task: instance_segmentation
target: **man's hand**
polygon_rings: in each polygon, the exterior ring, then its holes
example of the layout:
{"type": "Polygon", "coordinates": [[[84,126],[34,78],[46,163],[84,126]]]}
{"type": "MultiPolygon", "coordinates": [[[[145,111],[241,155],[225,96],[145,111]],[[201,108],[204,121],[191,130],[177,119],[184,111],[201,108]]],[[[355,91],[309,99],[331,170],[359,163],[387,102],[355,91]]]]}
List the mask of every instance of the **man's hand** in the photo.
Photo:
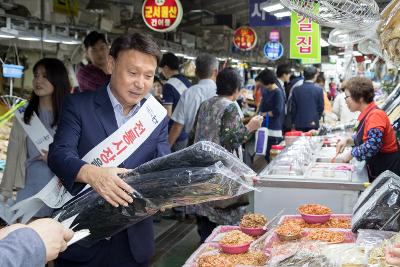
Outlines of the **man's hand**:
{"type": "Polygon", "coordinates": [[[47,164],[48,155],[48,151],[43,149],[43,150],[40,151],[44,154],[42,156],[42,153],[39,157],[39,159],[43,161],[47,164]]]}
{"type": "Polygon", "coordinates": [[[46,262],[57,258],[59,253],[64,251],[67,247],[67,242],[73,237],[74,233],[72,230],[66,228],[60,223],[52,219],[45,218],[47,219],[39,219],[34,221],[27,226],[35,230],[42,240],[45,246],[46,250],[46,262]]]}
{"type": "Polygon", "coordinates": [[[14,224],[4,228],[0,230],[0,240],[6,237],[7,235],[16,230],[19,229],[27,227],[26,225],[22,224],[17,223],[19,224],[14,224]]]}
{"type": "Polygon", "coordinates": [[[132,194],[134,191],[132,187],[130,186],[119,177],[118,178],[118,174],[125,173],[129,170],[125,169],[119,168],[105,168],[94,166],[95,165],[85,164],[80,170],[77,176],[77,181],[87,183],[108,202],[115,207],[117,207],[120,205],[127,206],[133,202],[133,198],[128,194],[132,194]]]}

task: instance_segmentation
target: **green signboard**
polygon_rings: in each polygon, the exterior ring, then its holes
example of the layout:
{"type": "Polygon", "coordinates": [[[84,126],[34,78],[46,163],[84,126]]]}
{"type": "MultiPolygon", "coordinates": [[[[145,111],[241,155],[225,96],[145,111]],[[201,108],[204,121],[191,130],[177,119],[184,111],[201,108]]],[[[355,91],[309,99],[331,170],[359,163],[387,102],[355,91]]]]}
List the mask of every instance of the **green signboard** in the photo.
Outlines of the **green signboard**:
{"type": "Polygon", "coordinates": [[[303,63],[306,64],[321,63],[320,31],[320,25],[308,18],[298,14],[296,12],[292,12],[291,18],[290,39],[290,58],[295,59],[300,59],[305,60],[310,63],[303,63]],[[309,60],[312,59],[312,61],[309,60]]]}

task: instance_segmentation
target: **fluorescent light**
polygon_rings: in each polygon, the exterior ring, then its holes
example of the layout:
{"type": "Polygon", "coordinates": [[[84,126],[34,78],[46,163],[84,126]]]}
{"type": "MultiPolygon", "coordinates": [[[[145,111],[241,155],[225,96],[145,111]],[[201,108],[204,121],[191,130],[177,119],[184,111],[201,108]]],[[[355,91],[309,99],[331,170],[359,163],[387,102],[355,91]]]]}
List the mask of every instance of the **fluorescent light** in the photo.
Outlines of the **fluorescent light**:
{"type": "Polygon", "coordinates": [[[284,17],[291,16],[291,12],[289,11],[286,11],[282,12],[274,13],[273,15],[278,18],[284,17]]]}
{"type": "Polygon", "coordinates": [[[216,58],[220,61],[226,61],[228,59],[226,58],[222,58],[218,57],[216,58]]]}
{"type": "Polygon", "coordinates": [[[180,57],[184,57],[187,55],[180,53],[175,53],[175,56],[180,57]]]}
{"type": "Polygon", "coordinates": [[[241,62],[240,61],[240,60],[232,58],[231,61],[235,63],[241,62]]]}
{"type": "Polygon", "coordinates": [[[163,53],[169,52],[167,50],[163,49],[159,50],[163,53]]]}
{"type": "Polygon", "coordinates": [[[285,8],[284,7],[284,6],[278,3],[278,4],[271,5],[265,6],[262,7],[262,9],[266,12],[270,13],[271,12],[277,11],[285,8]]]}
{"type": "Polygon", "coordinates": [[[60,43],[60,40],[53,38],[49,37],[45,37],[43,40],[44,42],[49,43],[60,43]]]}
{"type": "Polygon", "coordinates": [[[320,38],[320,46],[323,47],[328,47],[330,44],[322,38],[320,38]]]}
{"type": "Polygon", "coordinates": [[[192,60],[197,58],[192,56],[186,55],[182,56],[186,59],[189,59],[192,60]]]}
{"type": "Polygon", "coordinates": [[[344,52],[340,52],[336,55],[340,56],[346,54],[344,52]]]}
{"type": "Polygon", "coordinates": [[[73,45],[81,44],[81,41],[74,39],[70,39],[72,40],[65,40],[61,41],[62,44],[66,44],[73,45]]]}
{"type": "Polygon", "coordinates": [[[40,37],[30,36],[18,36],[19,41],[20,40],[29,41],[40,41],[41,39],[40,37]]]}
{"type": "Polygon", "coordinates": [[[353,51],[353,56],[361,56],[364,54],[362,54],[358,51],[353,51]]]}
{"type": "Polygon", "coordinates": [[[10,39],[15,38],[15,36],[8,34],[0,32],[0,38],[10,39]]]}

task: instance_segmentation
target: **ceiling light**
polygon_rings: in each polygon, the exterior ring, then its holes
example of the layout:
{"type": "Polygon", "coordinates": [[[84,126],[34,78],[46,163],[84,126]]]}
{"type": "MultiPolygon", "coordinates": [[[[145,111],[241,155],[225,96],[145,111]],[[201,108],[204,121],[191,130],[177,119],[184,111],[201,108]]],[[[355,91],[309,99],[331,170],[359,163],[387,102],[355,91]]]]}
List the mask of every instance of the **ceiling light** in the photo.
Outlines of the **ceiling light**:
{"type": "Polygon", "coordinates": [[[163,53],[169,52],[167,50],[163,49],[159,50],[163,53]]]}
{"type": "Polygon", "coordinates": [[[175,53],[175,56],[180,57],[185,57],[186,55],[182,53],[175,53]]]}
{"type": "Polygon", "coordinates": [[[261,9],[268,13],[276,11],[283,9],[284,9],[284,6],[283,5],[278,3],[279,4],[265,4],[264,2],[264,6],[262,3],[261,8],[261,9]]]}
{"type": "Polygon", "coordinates": [[[278,18],[291,16],[291,12],[289,11],[286,11],[282,12],[274,13],[273,15],[278,18]]]}
{"type": "Polygon", "coordinates": [[[11,34],[4,33],[0,31],[0,38],[9,39],[15,38],[15,36],[13,35],[9,35],[11,34]]]}
{"type": "Polygon", "coordinates": [[[18,34],[18,31],[14,29],[11,28],[11,18],[6,18],[6,27],[4,27],[0,28],[0,38],[4,38],[9,39],[15,38],[18,34]]]}
{"type": "Polygon", "coordinates": [[[362,54],[358,51],[353,51],[353,56],[361,56],[364,54],[362,54]]]}

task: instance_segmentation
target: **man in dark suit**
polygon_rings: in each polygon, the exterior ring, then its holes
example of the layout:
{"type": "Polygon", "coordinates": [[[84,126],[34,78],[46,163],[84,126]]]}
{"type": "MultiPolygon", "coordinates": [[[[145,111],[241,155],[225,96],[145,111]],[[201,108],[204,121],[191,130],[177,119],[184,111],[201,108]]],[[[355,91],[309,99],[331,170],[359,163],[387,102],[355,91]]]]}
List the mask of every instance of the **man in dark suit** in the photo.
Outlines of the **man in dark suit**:
{"type": "MultiPolygon", "coordinates": [[[[106,88],[101,88],[93,92],[69,96],[65,101],[57,133],[49,150],[48,163],[53,172],[61,179],[63,184],[70,193],[77,194],[87,183],[106,200],[115,207],[122,205],[126,206],[134,201],[128,193],[132,193],[133,189],[116,175],[125,171],[136,167],[154,158],[171,153],[167,139],[168,119],[164,118],[142,145],[117,168],[107,168],[91,165],[81,160],[84,155],[114,132],[133,116],[135,115],[144,103],[152,85],[157,66],[161,57],[161,53],[156,43],[149,37],[138,33],[118,37],[112,44],[108,61],[108,66],[112,73],[110,82],[106,88]]],[[[136,267],[147,266],[154,252],[154,242],[152,217],[132,226],[127,229],[88,248],[77,245],[73,245],[65,252],[61,254],[55,265],[59,267],[75,266],[96,267],[136,267]]]]}
{"type": "Polygon", "coordinates": [[[292,71],[290,65],[288,64],[279,64],[276,70],[276,76],[277,78],[275,84],[282,90],[286,103],[287,97],[285,89],[285,85],[289,83],[292,71]]]}
{"type": "Polygon", "coordinates": [[[304,68],[304,81],[303,85],[294,88],[292,92],[291,111],[292,117],[292,121],[296,130],[307,132],[313,129],[317,130],[319,127],[319,121],[322,115],[324,109],[323,94],[322,90],[315,83],[318,73],[317,69],[312,66],[304,68]]]}

